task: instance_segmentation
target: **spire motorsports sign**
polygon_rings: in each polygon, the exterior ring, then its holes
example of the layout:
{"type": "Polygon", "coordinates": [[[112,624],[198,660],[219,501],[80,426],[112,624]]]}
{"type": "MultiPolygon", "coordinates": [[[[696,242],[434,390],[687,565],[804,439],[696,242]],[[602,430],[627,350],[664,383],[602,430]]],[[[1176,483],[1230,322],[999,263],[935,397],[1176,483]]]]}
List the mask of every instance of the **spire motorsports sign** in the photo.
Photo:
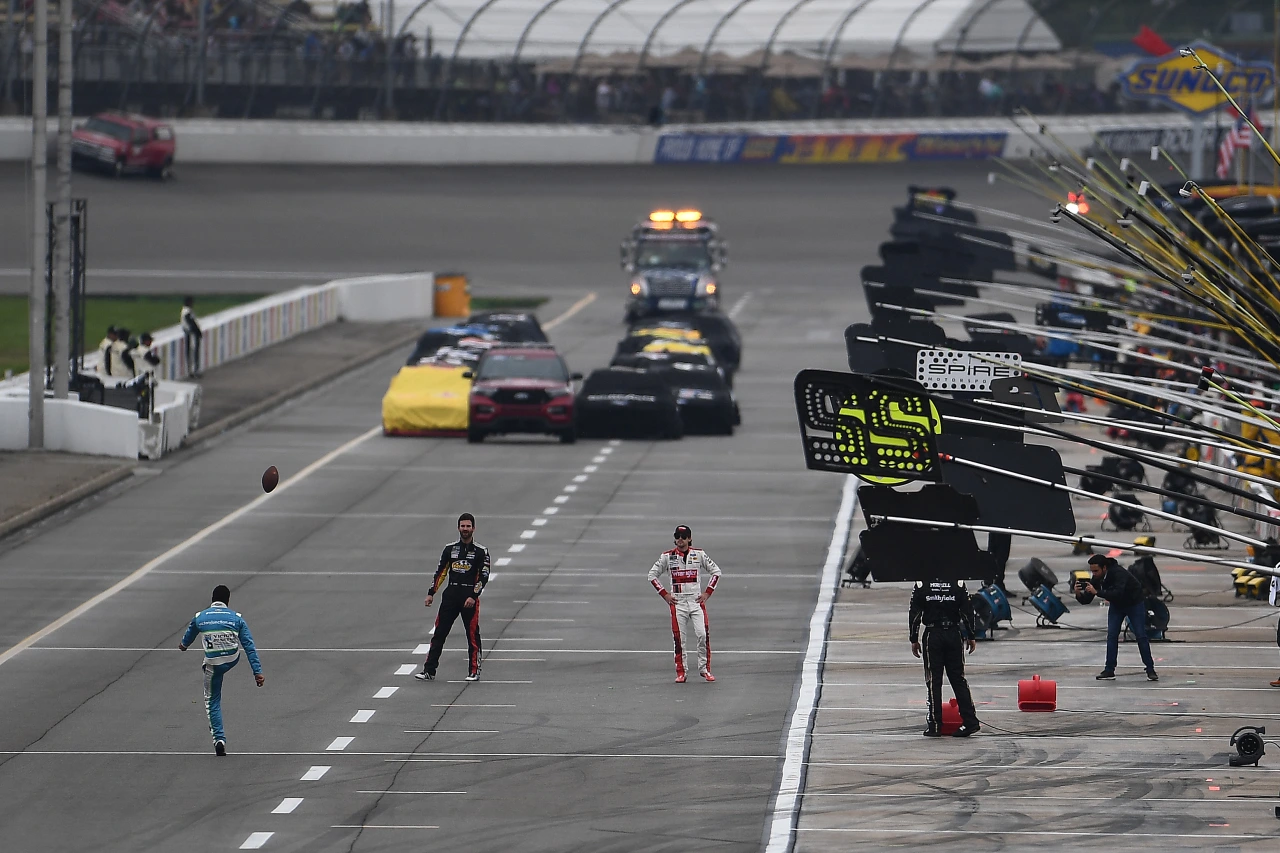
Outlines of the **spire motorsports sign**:
{"type": "Polygon", "coordinates": [[[1247,101],[1270,90],[1275,85],[1275,68],[1270,62],[1249,62],[1228,53],[1204,41],[1197,41],[1190,44],[1209,71],[1199,68],[1195,57],[1181,55],[1176,51],[1162,57],[1139,60],[1119,78],[1124,94],[1129,98],[1157,100],[1191,115],[1203,115],[1220,107],[1227,100],[1213,80],[1210,72],[1216,74],[1224,87],[1237,100],[1247,101]]]}

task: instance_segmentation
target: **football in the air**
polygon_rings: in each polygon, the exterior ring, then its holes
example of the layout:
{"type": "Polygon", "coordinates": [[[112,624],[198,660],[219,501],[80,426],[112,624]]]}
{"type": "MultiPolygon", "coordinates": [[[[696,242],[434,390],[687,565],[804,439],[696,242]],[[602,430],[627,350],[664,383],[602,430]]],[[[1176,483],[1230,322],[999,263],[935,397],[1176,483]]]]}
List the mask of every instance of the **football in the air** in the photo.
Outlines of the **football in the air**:
{"type": "Polygon", "coordinates": [[[273,491],[279,483],[280,477],[279,470],[274,466],[270,466],[264,473],[262,477],[262,486],[265,492],[269,493],[273,491]]]}

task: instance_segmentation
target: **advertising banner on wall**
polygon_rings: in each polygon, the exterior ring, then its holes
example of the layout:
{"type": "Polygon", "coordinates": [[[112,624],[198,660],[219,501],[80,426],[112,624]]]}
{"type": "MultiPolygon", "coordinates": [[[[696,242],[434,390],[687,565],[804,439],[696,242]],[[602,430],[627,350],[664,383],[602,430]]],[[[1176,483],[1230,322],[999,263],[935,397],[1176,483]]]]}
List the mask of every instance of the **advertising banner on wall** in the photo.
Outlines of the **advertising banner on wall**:
{"type": "Polygon", "coordinates": [[[812,134],[768,135],[677,133],[662,135],[655,150],[655,163],[739,163],[806,164],[881,163],[995,158],[1002,156],[1007,138],[1005,131],[975,132],[947,132],[812,134]]]}
{"type": "Polygon", "coordinates": [[[1206,115],[1226,103],[1226,98],[1212,78],[1215,74],[1223,86],[1236,100],[1243,102],[1259,98],[1275,85],[1275,69],[1271,62],[1248,62],[1205,41],[1194,41],[1189,46],[1197,56],[1184,56],[1178,50],[1164,56],[1139,60],[1118,78],[1124,94],[1130,98],[1156,101],[1191,115],[1206,115]]]}

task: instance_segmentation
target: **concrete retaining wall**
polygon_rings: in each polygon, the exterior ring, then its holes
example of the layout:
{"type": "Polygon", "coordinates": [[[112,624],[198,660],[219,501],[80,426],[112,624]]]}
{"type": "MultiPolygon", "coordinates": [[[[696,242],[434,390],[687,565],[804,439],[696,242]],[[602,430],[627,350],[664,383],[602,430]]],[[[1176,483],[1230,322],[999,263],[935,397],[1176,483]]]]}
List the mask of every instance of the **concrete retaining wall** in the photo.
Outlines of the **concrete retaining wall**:
{"type": "MultiPolygon", "coordinates": [[[[432,317],[435,275],[428,272],[336,280],[320,286],[303,287],[200,318],[203,334],[200,370],[211,368],[341,319],[356,322],[388,322],[417,318],[425,321],[432,317]]],[[[140,421],[135,412],[74,401],[45,400],[45,448],[97,455],[157,458],[181,445],[182,440],[198,423],[200,394],[198,385],[177,381],[187,376],[187,363],[182,330],[177,325],[154,333],[155,346],[162,359],[157,369],[158,385],[152,421],[140,421]]],[[[28,376],[24,374],[0,384],[0,449],[15,450],[28,447],[28,376]]],[[[85,357],[85,370],[91,372],[98,366],[97,352],[85,357]]]]}
{"type": "MultiPolygon", "coordinates": [[[[370,122],[253,121],[182,119],[173,121],[178,141],[177,164],[200,164],[464,165],[471,164],[645,164],[657,162],[885,162],[892,159],[966,159],[996,156],[1025,159],[1033,144],[1006,118],[880,119],[720,124],[656,127],[636,126],[457,124],[370,122]],[[737,156],[744,148],[749,155],[753,143],[768,156],[737,156]]],[[[1072,148],[1083,148],[1096,130],[1114,128],[1133,130],[1190,127],[1188,119],[1173,113],[1044,118],[1046,126],[1072,148]]],[[[29,160],[32,128],[28,119],[0,119],[0,160],[29,160]]]]}

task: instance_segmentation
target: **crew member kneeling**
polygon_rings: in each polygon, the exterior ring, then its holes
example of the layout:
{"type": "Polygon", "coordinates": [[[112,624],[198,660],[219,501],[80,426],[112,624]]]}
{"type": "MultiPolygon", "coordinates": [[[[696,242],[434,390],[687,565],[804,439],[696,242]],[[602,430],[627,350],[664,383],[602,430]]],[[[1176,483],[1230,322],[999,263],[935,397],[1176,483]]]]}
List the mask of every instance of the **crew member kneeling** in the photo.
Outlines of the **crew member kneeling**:
{"type": "Polygon", "coordinates": [[[942,693],[942,678],[944,671],[953,689],[963,724],[952,736],[967,737],[981,729],[964,671],[964,650],[975,651],[975,612],[963,582],[935,582],[917,582],[911,600],[909,620],[912,654],[923,659],[928,699],[927,729],[922,733],[927,737],[941,737],[942,693]]]}

